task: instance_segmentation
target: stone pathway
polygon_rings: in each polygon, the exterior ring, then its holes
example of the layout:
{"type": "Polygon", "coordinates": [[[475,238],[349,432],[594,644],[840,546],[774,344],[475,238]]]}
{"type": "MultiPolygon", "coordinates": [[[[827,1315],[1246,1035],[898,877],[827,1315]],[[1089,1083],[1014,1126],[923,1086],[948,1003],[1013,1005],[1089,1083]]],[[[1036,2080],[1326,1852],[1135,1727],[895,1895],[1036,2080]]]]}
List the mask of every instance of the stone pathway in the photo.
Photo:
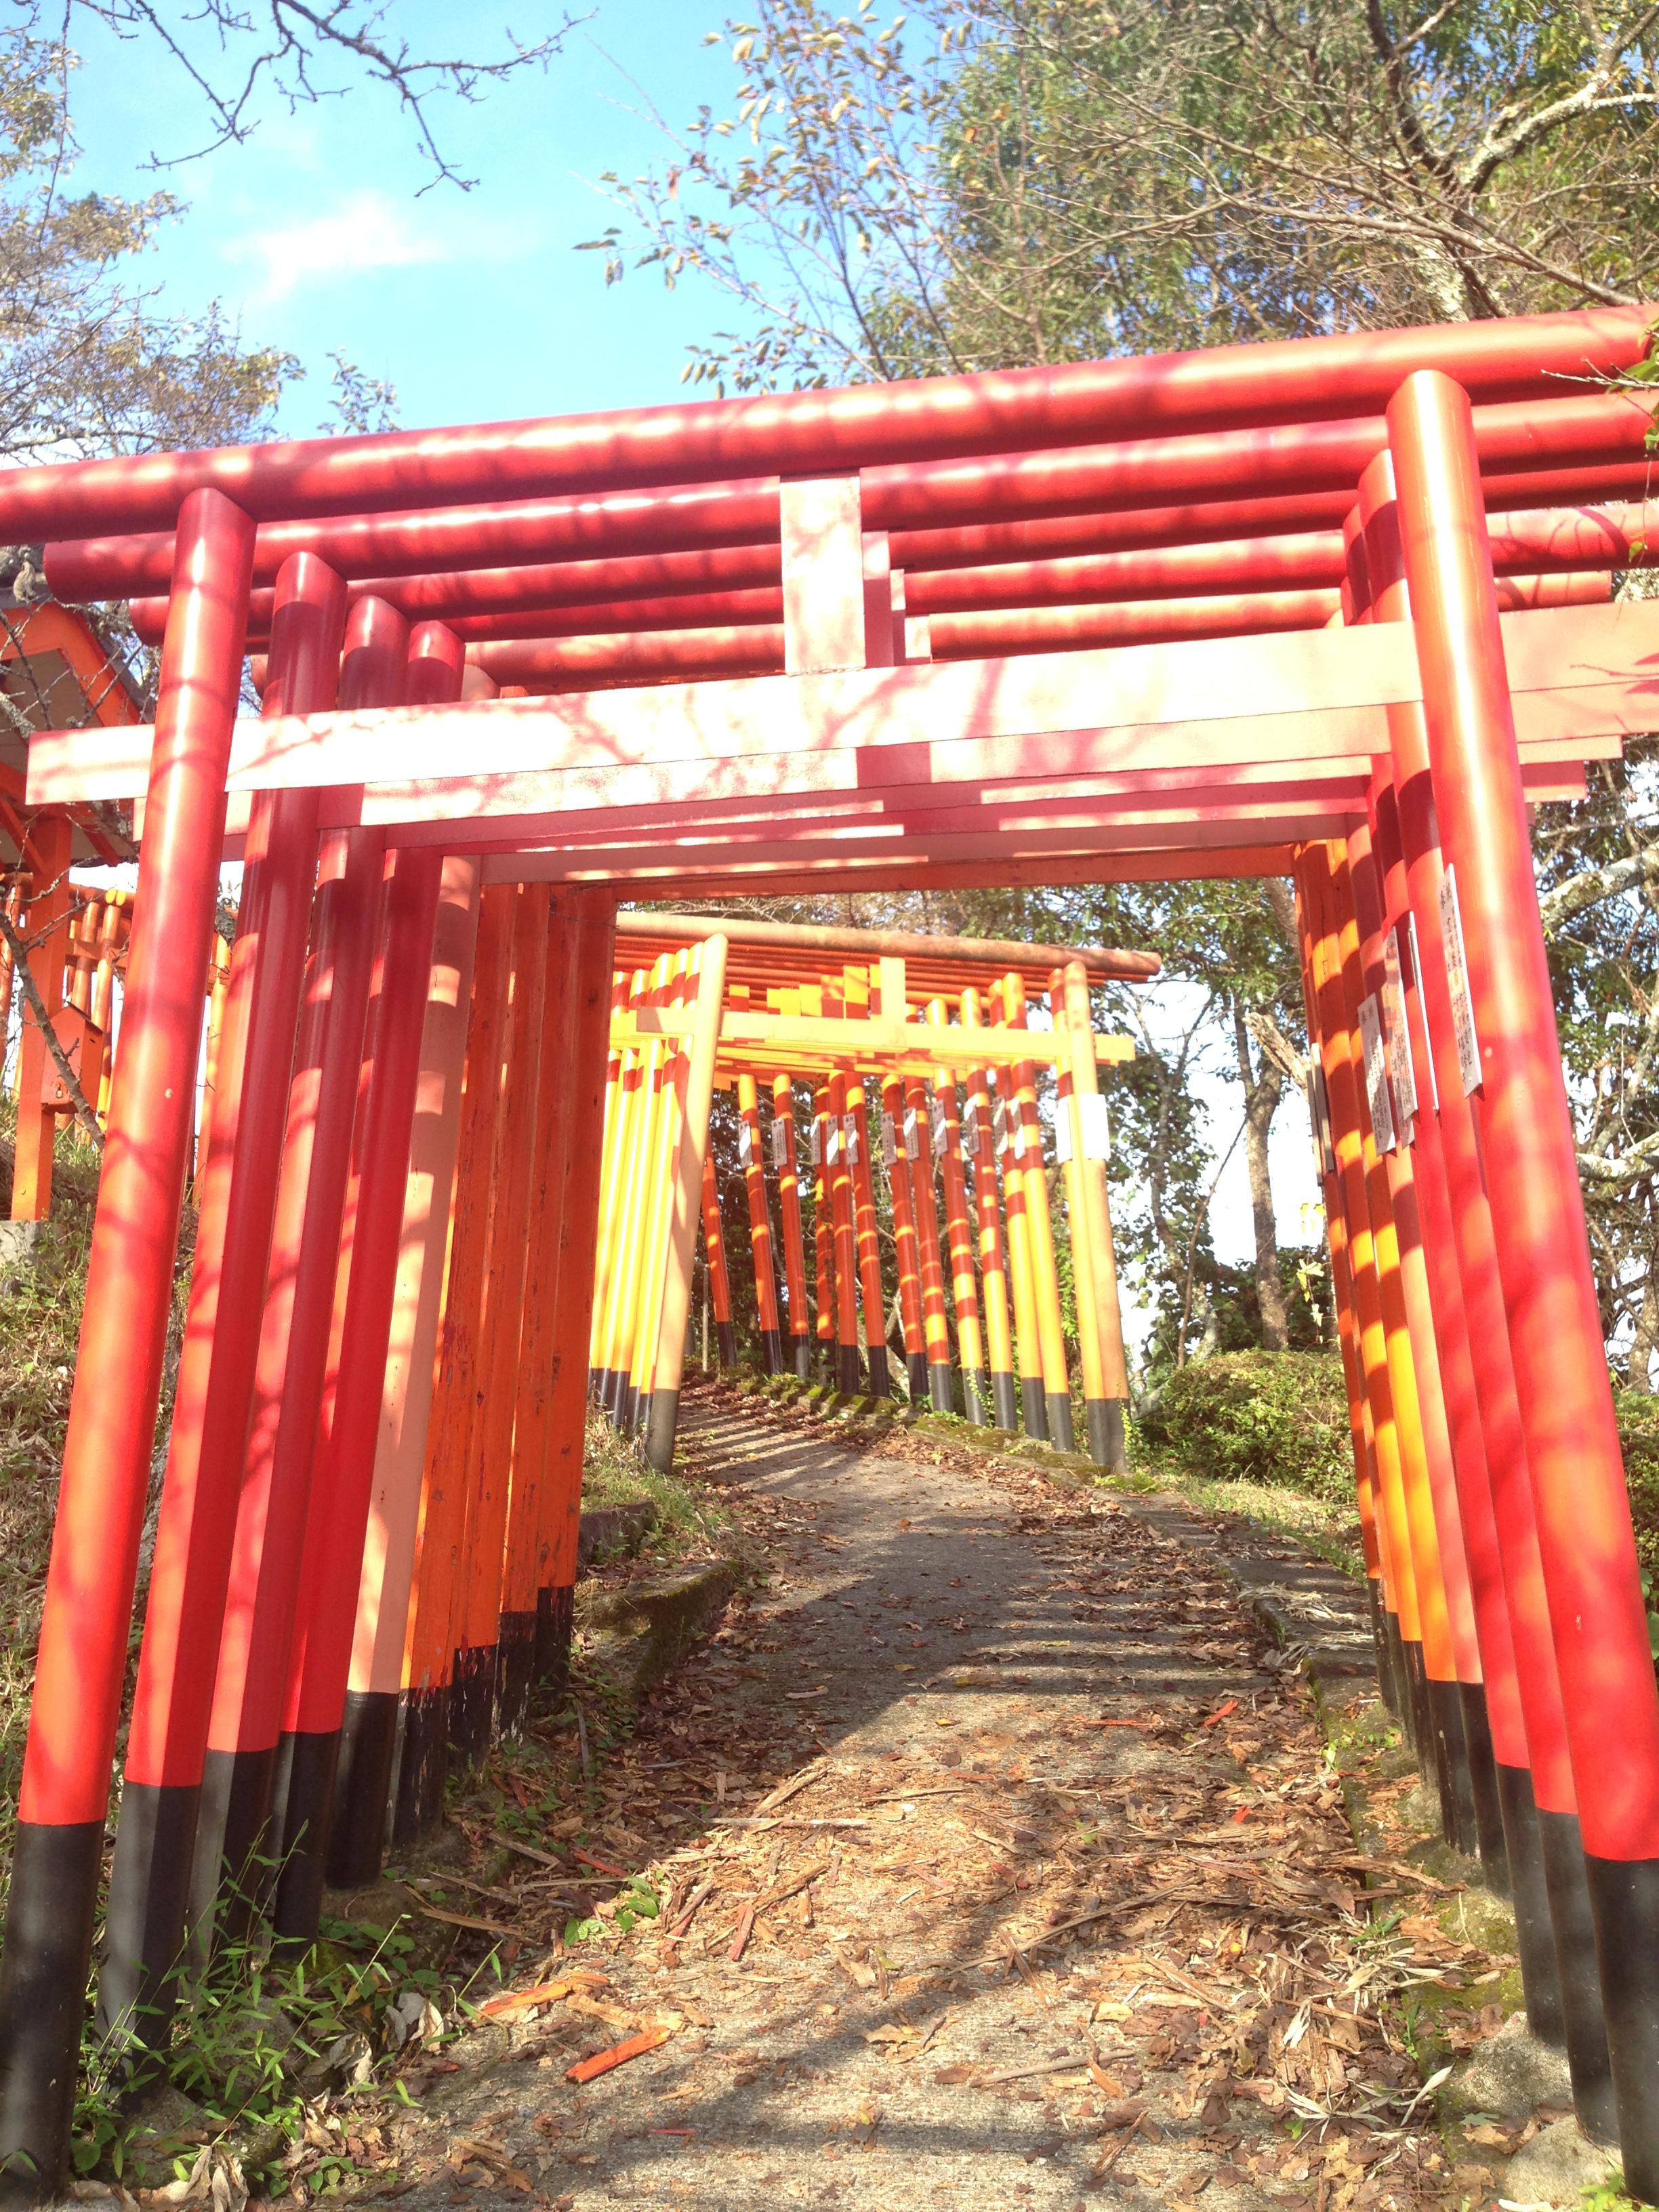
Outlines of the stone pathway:
{"type": "Polygon", "coordinates": [[[589,1860],[646,1872],[662,1907],[655,1920],[605,1906],[605,1934],[525,1977],[594,1977],[566,1997],[472,2029],[395,2141],[409,2206],[535,2200],[571,2212],[620,2203],[719,2212],[789,2204],[1006,2208],[1306,2206],[1310,2212],[1492,2202],[1435,2130],[1395,1998],[1414,1978],[1456,1988],[1491,1966],[1474,1948],[1449,1971],[1441,1931],[1420,1919],[1411,1869],[1368,1874],[1403,1900],[1404,1923],[1378,1931],[1358,1907],[1362,1871],[1310,1698],[1223,1571],[1226,1534],[1166,1506],[1068,1490],[902,1436],[852,1449],[807,1424],[714,1393],[687,1401],[688,1437],[703,1473],[742,1492],[776,1530],[772,1578],[647,1706],[605,1790],[626,1821],[580,1830],[589,1860]],[[656,2027],[662,2045],[583,2087],[566,2079],[572,2063],[656,2027]]]}

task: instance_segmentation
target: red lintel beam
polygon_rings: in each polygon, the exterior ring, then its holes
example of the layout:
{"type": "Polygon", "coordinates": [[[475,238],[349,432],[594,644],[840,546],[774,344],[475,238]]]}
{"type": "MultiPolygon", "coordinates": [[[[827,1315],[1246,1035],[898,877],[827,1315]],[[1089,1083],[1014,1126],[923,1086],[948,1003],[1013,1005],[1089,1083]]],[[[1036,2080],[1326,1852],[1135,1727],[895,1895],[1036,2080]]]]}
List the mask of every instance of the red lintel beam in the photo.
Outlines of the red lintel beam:
{"type": "MultiPolygon", "coordinates": [[[[933,654],[937,660],[963,659],[1092,646],[1154,643],[1316,629],[1324,627],[1339,607],[1338,592],[1334,587],[1297,592],[1265,592],[1095,605],[985,610],[930,617],[933,654]]],[[[766,625],[480,641],[463,622],[469,659],[500,683],[521,684],[534,694],[603,684],[781,672],[784,666],[783,628],[766,625]]],[[[1607,597],[1607,574],[1501,579],[1500,604],[1506,608],[1594,603],[1607,597]]]]}
{"type": "MultiPolygon", "coordinates": [[[[783,622],[783,596],[781,586],[562,605],[556,592],[550,605],[538,604],[535,592],[514,589],[515,579],[548,574],[539,569],[466,572],[414,580],[420,591],[386,579],[388,602],[414,618],[414,610],[423,609],[426,619],[440,619],[466,638],[578,636],[620,631],[739,627],[783,622]],[[495,595],[504,609],[485,611],[489,594],[430,587],[467,586],[477,577],[492,577],[501,587],[495,595]],[[451,610],[442,617],[432,613],[448,599],[451,610]]],[[[157,596],[129,602],[135,632],[145,642],[159,641],[164,631],[168,601],[157,596]]],[[[251,595],[248,628],[251,642],[266,637],[274,593],[260,590],[251,595]]],[[[350,587],[349,598],[380,597],[359,585],[350,587]]]]}
{"type": "Polygon", "coordinates": [[[503,424],[343,437],[20,468],[0,477],[0,538],[39,543],[53,532],[98,532],[169,528],[191,489],[210,485],[259,520],[407,507],[412,490],[434,507],[485,496],[684,482],[717,471],[817,473],[958,454],[1077,443],[1154,430],[1165,434],[1382,410],[1407,374],[1429,368],[1455,377],[1474,398],[1540,393],[1553,380],[1628,369],[1647,356],[1652,310],[1632,307],[1205,349],[1201,351],[714,401],[503,424]]]}
{"type": "MultiPolygon", "coordinates": [[[[863,468],[863,520],[867,529],[940,529],[1022,516],[1167,506],[1170,500],[1349,490],[1388,439],[1380,415],[1024,452],[863,468]]],[[[282,556],[307,548],[346,577],[376,577],[548,558],[562,550],[653,550],[769,540],[780,530],[777,477],[613,495],[410,512],[405,479],[398,514],[260,526],[254,580],[272,582],[282,556]]],[[[1576,495],[1564,469],[1645,463],[1649,416],[1634,394],[1600,394],[1482,405],[1474,413],[1481,472],[1555,471],[1551,495],[1576,495]]],[[[170,534],[163,531],[46,545],[46,580],[62,599],[130,599],[166,589],[170,534]]],[[[143,462],[74,462],[66,468],[0,473],[0,518],[21,477],[54,477],[65,498],[46,518],[57,530],[76,520],[70,480],[83,469],[141,467],[143,462]]],[[[237,448],[237,457],[268,451],[273,465],[307,446],[237,448]]]]}
{"type": "MultiPolygon", "coordinates": [[[[1031,946],[1009,941],[826,926],[787,924],[749,918],[715,917],[652,910],[642,913],[619,911],[616,918],[619,961],[629,939],[637,936],[661,937],[678,945],[697,942],[719,933],[736,946],[756,946],[824,954],[939,960],[953,963],[999,963],[1003,969],[1033,964],[1031,946]]],[[[1100,947],[1045,947],[1042,957],[1048,962],[1076,960],[1085,964],[1092,980],[1146,981],[1161,972],[1161,960],[1158,954],[1100,947]]]]}
{"type": "MultiPolygon", "coordinates": [[[[778,544],[779,493],[776,477],[587,496],[546,497],[262,524],[256,540],[255,584],[269,586],[290,551],[315,550],[339,572],[354,580],[550,560],[563,554],[574,561],[631,551],[659,556],[706,547],[778,544]]],[[[145,595],[165,591],[170,577],[172,531],[145,526],[142,532],[55,542],[47,551],[48,580],[58,599],[73,603],[145,595]]]]}
{"type": "MultiPolygon", "coordinates": [[[[711,549],[687,555],[460,571],[358,581],[350,596],[380,596],[407,615],[443,618],[470,639],[507,639],[776,623],[784,618],[776,547],[711,549]],[[619,596],[654,579],[684,586],[667,596],[619,596]],[[710,588],[741,577],[756,580],[750,588],[710,588]],[[606,596],[586,596],[603,583],[606,596]]],[[[1346,559],[1340,530],[1310,531],[1054,558],[908,572],[907,611],[917,616],[1006,608],[1170,599],[1193,594],[1332,586],[1340,583],[1346,559]]],[[[1488,522],[1498,573],[1650,566],[1659,536],[1659,503],[1621,502],[1607,506],[1540,508],[1493,514],[1488,522]]],[[[161,597],[133,600],[131,617],[140,639],[155,642],[164,629],[167,601],[161,597]]],[[[268,629],[272,594],[256,590],[250,601],[249,635],[261,639],[268,629]]]]}

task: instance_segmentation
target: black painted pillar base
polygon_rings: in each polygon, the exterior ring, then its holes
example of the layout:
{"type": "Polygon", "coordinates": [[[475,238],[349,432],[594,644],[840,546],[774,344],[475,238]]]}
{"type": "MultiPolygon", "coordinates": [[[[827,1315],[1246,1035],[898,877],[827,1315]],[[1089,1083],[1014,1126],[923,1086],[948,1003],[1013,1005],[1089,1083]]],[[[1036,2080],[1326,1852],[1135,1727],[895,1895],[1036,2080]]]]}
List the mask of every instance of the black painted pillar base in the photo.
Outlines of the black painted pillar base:
{"type": "Polygon", "coordinates": [[[1586,1856],[1584,1865],[1597,1944],[1626,2191],[1644,2203],[1659,2202],[1659,1860],[1619,1862],[1586,1856]]]}
{"type": "Polygon", "coordinates": [[[200,1795],[197,1786],[144,1784],[129,1781],[125,1784],[106,1915],[106,1948],[99,1979],[98,2014],[101,2033],[114,2040],[154,2051],[166,2047],[175,2004],[184,1946],[200,1795]]]}
{"type": "Polygon", "coordinates": [[[1378,1694],[1389,1711],[1393,1711],[1395,1703],[1390,1676],[1390,1661],[1385,1626],[1385,1613],[1382,1597],[1380,1578],[1367,1575],[1365,1588],[1375,1655],[1378,1694]]]}
{"type": "Polygon", "coordinates": [[[1015,1378],[1012,1371],[992,1370],[990,1376],[993,1423],[998,1429],[1010,1433],[1017,1431],[1019,1419],[1018,1401],[1015,1378]]]}
{"type": "Polygon", "coordinates": [[[1089,1455],[1096,1465],[1113,1472],[1122,1472],[1127,1465],[1124,1436],[1123,1407],[1121,1401],[1085,1399],[1085,1405],[1089,1455]]]}
{"type": "Polygon", "coordinates": [[[279,1786],[283,1802],[282,1842],[273,1918],[276,1935],[283,1948],[306,1950],[316,1941],[326,1875],[329,1839],[340,1744],[339,1730],[286,1734],[278,1748],[279,1786]]]}
{"type": "Polygon", "coordinates": [[[955,1410],[952,1369],[948,1364],[929,1361],[928,1365],[928,1397],[931,1409],[936,1413],[952,1413],[955,1410]]]}
{"type": "Polygon", "coordinates": [[[836,1385],[838,1392],[844,1396],[855,1396],[861,1394],[861,1376],[857,1346],[837,1343],[836,1358],[836,1385]]]}
{"type": "Polygon", "coordinates": [[[790,1339],[790,1354],[793,1370],[797,1378],[804,1382],[810,1382],[811,1378],[811,1342],[809,1337],[797,1334],[790,1339]]]}
{"type": "Polygon", "coordinates": [[[19,1823],[15,1834],[0,1974],[0,2202],[30,2205],[54,2199],[65,2182],[87,1983],[91,1963],[95,1904],[104,1843],[102,1820],[73,1824],[19,1823]]]}
{"type": "Polygon", "coordinates": [[[910,1403],[915,1407],[920,1407],[928,1395],[928,1364],[924,1352],[907,1352],[906,1357],[906,1374],[910,1403]]]}
{"type": "Polygon", "coordinates": [[[648,1464],[658,1473],[667,1474],[672,1468],[675,1451],[680,1389],[659,1388],[652,1393],[649,1417],[646,1426],[645,1455],[648,1464]]]}
{"type": "Polygon", "coordinates": [[[495,1675],[495,1689],[499,1728],[503,1736],[520,1733],[526,1723],[535,1673],[537,1614],[533,1609],[501,1613],[499,1623],[495,1675]]]}
{"type": "Polygon", "coordinates": [[[328,1848],[327,1880],[334,1887],[365,1887],[377,1881],[382,1869],[391,1791],[397,1751],[399,1697],[390,1692],[349,1692],[346,1699],[334,1792],[334,1814],[328,1848]]]}
{"type": "Polygon", "coordinates": [[[453,1658],[448,1713],[451,1751],[465,1767],[477,1766],[487,1754],[493,1735],[495,1650],[494,1646],[466,1647],[457,1650],[453,1658]]]}
{"type": "Polygon", "coordinates": [[[1434,1741],[1434,1761],[1440,1800],[1443,1837],[1455,1849],[1468,1858],[1476,1856],[1478,1845],[1473,1788],[1465,1741],[1460,1686],[1454,1680],[1427,1682],[1427,1692],[1434,1741]]]}
{"type": "Polygon", "coordinates": [[[1048,1432],[1045,1395],[1041,1377],[1021,1377],[1020,1389],[1023,1423],[1026,1434],[1034,1440],[1048,1441],[1048,1432]]]}
{"type": "Polygon", "coordinates": [[[1072,1403],[1069,1395],[1045,1391],[1045,1407],[1048,1439],[1056,1449],[1068,1453],[1075,1452],[1076,1445],[1072,1403]]]}
{"type": "Polygon", "coordinates": [[[1577,1815],[1539,1808],[1538,1822],[1561,1992],[1567,2058],[1572,2085],[1575,2113],[1582,2131],[1598,2143],[1617,2145],[1619,2130],[1585,1856],[1577,1815]]]}
{"type": "Polygon", "coordinates": [[[1495,1769],[1510,1878],[1510,1892],[1517,1931],[1517,1948],[1528,2024],[1533,2035],[1559,2049],[1565,2039],[1559,1971],[1544,1870],[1541,1839],[1530,1769],[1498,1765],[1495,1769]]]}
{"type": "Polygon", "coordinates": [[[568,1686],[574,1626],[574,1588],[568,1587],[543,1589],[538,1595],[534,1666],[537,1680],[560,1695],[568,1686]]]}
{"type": "Polygon", "coordinates": [[[884,1343],[868,1345],[866,1350],[869,1395],[878,1399],[884,1399],[891,1395],[891,1381],[887,1346],[884,1343]]]}
{"type": "Polygon", "coordinates": [[[619,1407],[618,1425],[622,1434],[629,1439],[638,1433],[641,1421],[640,1391],[629,1378],[626,1382],[622,1394],[619,1407]]]}
{"type": "Polygon", "coordinates": [[[403,1693],[401,1741],[391,1835],[394,1846],[407,1846],[435,1832],[442,1821],[448,1762],[448,1685],[403,1693]]]}
{"type": "Polygon", "coordinates": [[[189,1912],[192,1948],[198,1958],[210,1956],[227,1942],[244,1941],[269,1914],[276,1869],[272,1813],[276,1754],[275,1745],[264,1748],[233,1751],[210,1748],[205,1755],[191,1878],[189,1912]]]}
{"type": "Polygon", "coordinates": [[[1465,1740],[1470,1775],[1478,1850],[1487,1886],[1502,1897],[1510,1895],[1510,1875],[1486,1693],[1482,1684],[1460,1685],[1465,1740]]]}
{"type": "Polygon", "coordinates": [[[760,1331],[763,1370],[770,1376],[783,1372],[781,1335],[778,1330],[764,1330],[760,1331]]]}
{"type": "Polygon", "coordinates": [[[734,1322],[729,1320],[716,1322],[716,1336],[720,1364],[726,1369],[735,1369],[738,1364],[738,1352],[734,1322]]]}
{"type": "Polygon", "coordinates": [[[1421,1641],[1404,1639],[1402,1647],[1405,1654],[1408,1708],[1411,1717],[1411,1735],[1419,1765],[1425,1772],[1434,1756],[1434,1737],[1428,1709],[1428,1681],[1421,1641]]]}
{"type": "Polygon", "coordinates": [[[614,1420],[618,1410],[622,1377],[615,1369],[606,1369],[599,1371],[599,1404],[601,1409],[609,1413],[614,1420]]]}
{"type": "Polygon", "coordinates": [[[974,1425],[989,1425],[991,1420],[989,1392],[986,1375],[981,1370],[963,1368],[963,1374],[964,1410],[968,1421],[974,1425]]]}

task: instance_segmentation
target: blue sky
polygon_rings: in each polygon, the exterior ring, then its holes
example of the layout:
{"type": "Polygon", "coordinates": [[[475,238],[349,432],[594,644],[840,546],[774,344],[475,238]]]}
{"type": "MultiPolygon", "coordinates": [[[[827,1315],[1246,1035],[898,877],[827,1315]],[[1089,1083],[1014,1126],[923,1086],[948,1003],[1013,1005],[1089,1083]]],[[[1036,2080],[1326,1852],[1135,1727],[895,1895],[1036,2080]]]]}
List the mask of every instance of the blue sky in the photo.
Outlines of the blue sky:
{"type": "MultiPolygon", "coordinates": [[[[612,212],[594,185],[606,168],[630,175],[661,160],[665,144],[649,117],[653,105],[670,124],[688,120],[702,101],[724,107],[736,78],[727,57],[702,40],[724,18],[719,0],[600,0],[550,66],[490,89],[476,106],[443,100],[432,108],[447,154],[478,184],[467,194],[442,183],[417,197],[428,173],[391,95],[362,86],[290,115],[270,99],[252,141],[157,175],[145,166],[151,150],[186,151],[202,141],[201,118],[173,65],[146,47],[76,28],[83,64],[73,93],[82,154],[75,185],[139,197],[161,185],[191,204],[143,262],[143,282],[162,285],[169,310],[187,313],[222,300],[249,343],[273,343],[299,356],[311,373],[285,404],[283,428],[304,434],[325,412],[332,349],[397,386],[404,425],[514,417],[673,398],[688,347],[729,322],[726,304],[695,283],[669,294],[653,270],[606,289],[601,256],[574,250],[605,228],[612,212]]],[[[392,26],[430,52],[498,52],[507,23],[528,43],[562,13],[555,6],[398,0],[392,26]]]]}

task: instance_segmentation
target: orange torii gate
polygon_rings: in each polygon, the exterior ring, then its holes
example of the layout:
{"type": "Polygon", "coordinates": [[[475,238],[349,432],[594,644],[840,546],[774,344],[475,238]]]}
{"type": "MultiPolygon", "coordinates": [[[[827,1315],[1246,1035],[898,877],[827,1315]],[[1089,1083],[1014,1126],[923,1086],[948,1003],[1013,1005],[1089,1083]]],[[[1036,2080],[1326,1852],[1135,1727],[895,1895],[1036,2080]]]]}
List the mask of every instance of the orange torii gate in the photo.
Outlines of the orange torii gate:
{"type": "MultiPolygon", "coordinates": [[[[221,1799],[257,1808],[259,1761],[288,1768],[284,1932],[313,1928],[331,1809],[357,1786],[343,1741],[356,1652],[391,1647],[393,1539],[436,1503],[418,1376],[456,1351],[432,1310],[456,1131],[553,988],[529,923],[485,937],[492,888],[536,884],[599,913],[579,963],[594,1017],[581,1194],[594,1185],[615,898],[1292,872],[1297,879],[1364,1524],[1371,1531],[1391,1683],[1447,1791],[1517,1896],[1529,2018],[1566,2045],[1583,2124],[1622,2147],[1627,2186],[1659,2195],[1659,1715],[1530,867],[1527,807],[1582,790],[1583,766],[1652,724],[1659,610],[1608,599],[1613,573],[1647,559],[1648,409],[1616,380],[1647,356],[1650,313],[1609,310],[510,425],[72,465],[0,477],[6,536],[48,546],[46,576],[64,595],[166,599],[155,732],[44,732],[30,748],[30,803],[142,799],[140,886],[0,1969],[0,2151],[23,2193],[49,2194],[63,2171],[176,1238],[214,882],[227,850],[249,863],[201,1200],[196,1271],[128,1747],[100,2001],[111,2033],[143,2046],[165,2041],[189,1865],[217,1889],[221,1799]],[[245,1676],[284,1684],[278,1741],[221,1754],[215,1684],[241,1648],[245,1676]],[[294,1097],[351,1089],[363,1095],[320,1141],[294,1097]],[[279,1219],[314,1261],[303,1301],[273,1261],[279,1219]],[[263,648],[264,714],[235,719],[247,647],[263,648]]],[[[856,1267],[856,1206],[836,1175],[836,1283],[856,1267]]],[[[581,1255],[564,1354],[585,1364],[592,1267],[581,1255]]],[[[681,1182],[662,1233],[694,1237],[702,1194],[681,1182]]],[[[931,1193],[916,1188],[915,1231],[927,1273],[931,1193]]],[[[520,1206],[494,1181],[468,1202],[520,1206]]]]}
{"type": "MultiPolygon", "coordinates": [[[[809,1122],[811,1168],[845,1183],[854,1260],[837,1280],[832,1237],[819,1316],[833,1312],[836,1387],[853,1394],[861,1387],[860,1357],[874,1395],[888,1395],[888,1326],[877,1224],[876,1164],[886,1169],[896,1233],[896,1298],[912,1400],[955,1408],[941,1270],[927,1299],[915,1217],[935,1205],[934,1173],[942,1174],[963,1407],[969,1419],[1019,1427],[998,1183],[1023,1212],[1027,1164],[1042,1137],[1017,1109],[1036,1064],[1054,1064],[1060,1082],[1055,1144],[1066,1169],[1090,1445],[1100,1464],[1121,1468],[1127,1388],[1104,1176],[1105,1121],[1083,1103],[1097,1096],[1097,1060],[1133,1057],[1127,1039],[1093,1036],[1088,1002],[1091,979],[1144,981],[1158,970],[1156,955],[653,913],[618,915],[619,988],[627,997],[613,1018],[592,1365],[595,1393],[626,1433],[644,1431],[653,1464],[670,1464],[690,1291],[690,1244],[674,1254],[629,1199],[676,1175],[699,1191],[708,1174],[709,1094],[690,1075],[701,1037],[711,1059],[710,1087],[735,1092],[754,1265],[762,1366],[781,1372],[786,1333],[797,1373],[809,1374],[811,1340],[793,1097],[796,1081],[844,1092],[836,1113],[809,1122]],[[1057,1019],[1052,1033],[982,1024],[980,996],[1022,990],[1027,980],[1048,990],[1057,1019]],[[664,962],[684,969],[690,1003],[669,1010],[649,1003],[664,962]],[[781,1239],[773,1237],[762,1090],[772,1098],[770,1166],[777,1176],[781,1239]],[[915,1086],[921,1107],[867,1105],[893,1085],[915,1086]]],[[[719,1225],[707,1237],[714,1299],[729,1336],[731,1301],[719,1225]]],[[[1057,1392],[1054,1442],[1073,1448],[1070,1388],[1057,1392]]],[[[1024,1407],[1031,1433],[1050,1435],[1042,1393],[1024,1407]]],[[[1059,1339],[1059,1290],[1050,1270],[1040,1282],[1059,1339]]]]}

